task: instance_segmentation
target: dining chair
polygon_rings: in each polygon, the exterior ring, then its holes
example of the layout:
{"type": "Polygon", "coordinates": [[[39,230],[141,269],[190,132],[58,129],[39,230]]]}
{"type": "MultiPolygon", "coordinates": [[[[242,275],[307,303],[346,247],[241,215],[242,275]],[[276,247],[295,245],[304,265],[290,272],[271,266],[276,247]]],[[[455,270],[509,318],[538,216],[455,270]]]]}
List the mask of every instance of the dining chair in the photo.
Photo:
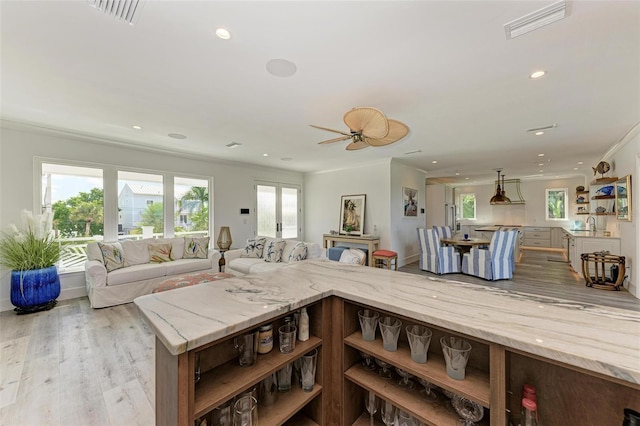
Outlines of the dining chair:
{"type": "Polygon", "coordinates": [[[488,280],[511,279],[515,268],[514,258],[513,260],[514,249],[518,235],[518,230],[512,230],[508,231],[495,231],[488,249],[484,249],[472,248],[469,253],[465,253],[462,260],[462,273],[479,277],[488,280]]]}
{"type": "Polygon", "coordinates": [[[438,237],[438,241],[439,240],[443,238],[452,238],[453,236],[453,231],[451,227],[449,226],[439,226],[433,225],[432,228],[436,233],[438,237]]]}
{"type": "Polygon", "coordinates": [[[451,246],[442,246],[440,242],[440,238],[434,229],[417,228],[418,235],[420,246],[420,269],[438,274],[457,273],[461,273],[460,264],[460,254],[451,246]]]}

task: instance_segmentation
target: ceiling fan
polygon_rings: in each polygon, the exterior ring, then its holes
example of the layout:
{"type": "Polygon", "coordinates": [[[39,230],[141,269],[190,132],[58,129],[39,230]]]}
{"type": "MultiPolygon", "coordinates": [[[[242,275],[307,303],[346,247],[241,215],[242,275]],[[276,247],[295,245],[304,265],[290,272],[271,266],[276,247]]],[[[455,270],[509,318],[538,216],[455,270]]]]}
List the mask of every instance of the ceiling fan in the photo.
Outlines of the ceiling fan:
{"type": "Polygon", "coordinates": [[[408,134],[409,128],[403,123],[392,119],[388,119],[382,112],[377,109],[369,107],[356,107],[347,112],[344,116],[344,122],[350,130],[350,133],[310,124],[310,126],[318,129],[329,131],[343,135],[343,136],[319,142],[319,144],[326,144],[349,140],[352,141],[346,146],[346,150],[356,150],[365,148],[369,146],[376,146],[376,147],[388,145],[398,141],[408,134]]]}

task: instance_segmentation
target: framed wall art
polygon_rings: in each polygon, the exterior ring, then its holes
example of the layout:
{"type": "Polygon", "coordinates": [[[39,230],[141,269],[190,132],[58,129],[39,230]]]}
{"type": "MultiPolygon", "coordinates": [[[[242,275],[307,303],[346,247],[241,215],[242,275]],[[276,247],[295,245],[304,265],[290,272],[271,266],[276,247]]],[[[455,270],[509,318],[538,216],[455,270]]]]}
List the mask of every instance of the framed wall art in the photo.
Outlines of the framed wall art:
{"type": "Polygon", "coordinates": [[[406,187],[403,187],[403,217],[418,217],[418,190],[406,187]]]}
{"type": "Polygon", "coordinates": [[[363,194],[359,195],[345,195],[341,197],[340,218],[340,234],[344,234],[360,236],[364,234],[364,220],[366,195],[363,194]]]}

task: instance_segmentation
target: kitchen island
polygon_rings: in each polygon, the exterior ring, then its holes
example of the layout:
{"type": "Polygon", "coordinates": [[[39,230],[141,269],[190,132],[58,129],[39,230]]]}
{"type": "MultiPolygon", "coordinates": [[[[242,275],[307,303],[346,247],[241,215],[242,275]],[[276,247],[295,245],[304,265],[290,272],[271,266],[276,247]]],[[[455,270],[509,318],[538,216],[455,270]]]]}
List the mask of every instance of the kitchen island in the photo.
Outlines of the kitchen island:
{"type": "Polygon", "coordinates": [[[426,404],[413,404],[412,395],[387,394],[383,384],[359,369],[359,353],[366,352],[397,366],[401,366],[445,389],[464,395],[488,408],[491,424],[506,425],[509,411],[517,410],[519,391],[524,381],[537,383],[542,414],[547,420],[544,424],[561,424],[560,418],[576,410],[595,425],[602,419],[622,419],[622,407],[640,408],[640,313],[543,297],[442,279],[345,264],[319,259],[288,266],[273,273],[239,277],[141,297],[134,301],[156,334],[156,423],[192,425],[194,420],[254,384],[303,353],[299,352],[289,357],[276,353],[258,357],[258,366],[243,368],[229,378],[225,372],[232,369],[236,357],[232,345],[233,337],[265,323],[278,323],[283,316],[304,306],[308,306],[312,322],[312,338],[300,346],[300,351],[318,347],[320,354],[316,389],[310,394],[295,392],[284,399],[285,414],[265,424],[282,424],[302,413],[312,424],[333,425],[353,424],[361,413],[363,390],[372,390],[431,424],[454,423],[455,418],[446,413],[433,413],[426,404]],[[438,335],[458,335],[471,340],[474,348],[470,365],[473,369],[469,380],[457,381],[449,379],[439,371],[441,353],[437,339],[432,340],[427,368],[418,368],[402,357],[405,352],[391,353],[382,351],[382,345],[366,346],[359,337],[356,311],[364,306],[401,318],[404,324],[414,323],[428,325],[438,335]],[[197,357],[201,362],[203,377],[196,385],[194,377],[197,357]],[[602,395],[594,400],[585,400],[585,392],[602,395]]]}

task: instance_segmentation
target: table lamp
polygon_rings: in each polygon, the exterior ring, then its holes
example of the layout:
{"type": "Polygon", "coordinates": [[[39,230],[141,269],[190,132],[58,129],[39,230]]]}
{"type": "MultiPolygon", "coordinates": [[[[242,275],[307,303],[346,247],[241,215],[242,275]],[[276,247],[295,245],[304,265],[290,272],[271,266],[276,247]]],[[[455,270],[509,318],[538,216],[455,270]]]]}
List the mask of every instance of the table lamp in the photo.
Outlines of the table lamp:
{"type": "Polygon", "coordinates": [[[232,240],[230,232],[230,228],[227,226],[221,226],[220,229],[217,241],[217,244],[220,250],[229,250],[231,246],[232,242],[232,240]]]}

